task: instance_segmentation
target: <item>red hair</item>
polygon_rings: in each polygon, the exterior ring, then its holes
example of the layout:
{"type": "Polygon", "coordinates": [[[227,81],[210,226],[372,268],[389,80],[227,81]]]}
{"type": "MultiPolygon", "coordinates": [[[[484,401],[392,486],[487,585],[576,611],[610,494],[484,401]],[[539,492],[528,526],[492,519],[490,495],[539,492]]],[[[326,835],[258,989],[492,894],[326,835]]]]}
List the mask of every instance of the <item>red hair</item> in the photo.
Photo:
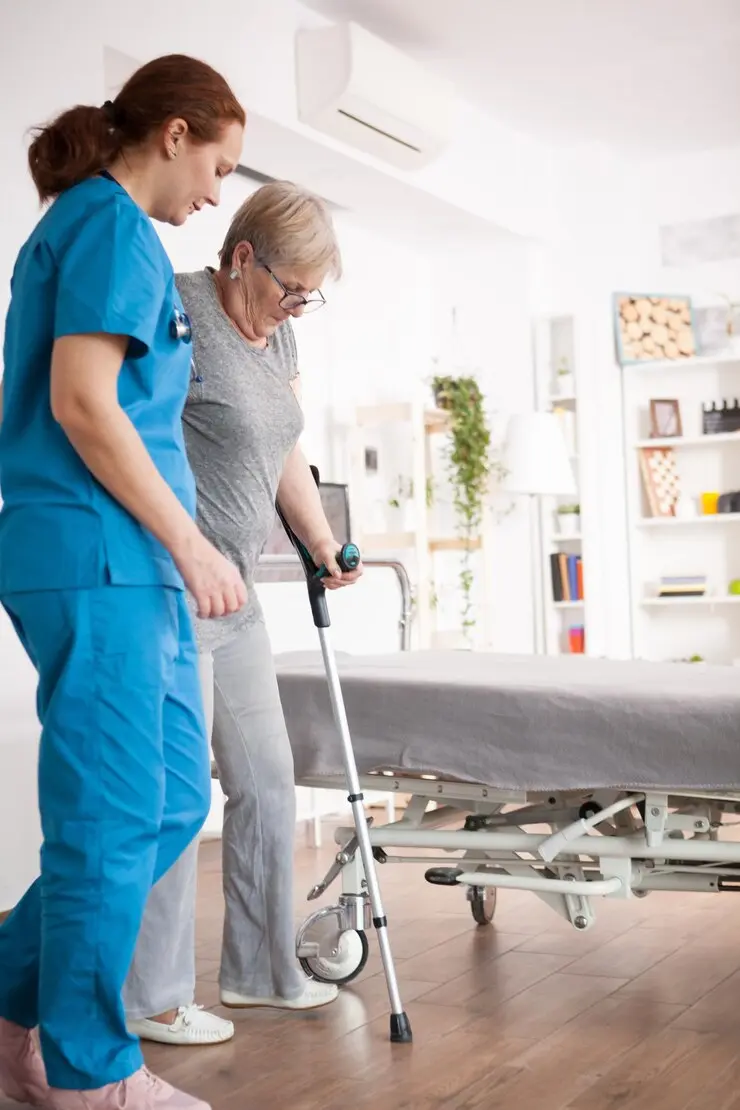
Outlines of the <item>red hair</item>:
{"type": "Polygon", "coordinates": [[[171,119],[182,118],[188,125],[191,138],[204,143],[216,141],[226,123],[235,122],[245,125],[246,113],[225,79],[206,63],[184,55],[170,55],[150,61],[131,76],[115,99],[102,107],[79,105],[66,111],[46,126],[37,129],[28,154],[30,172],[42,202],[93,176],[109,165],[125,147],[139,146],[171,119]]]}

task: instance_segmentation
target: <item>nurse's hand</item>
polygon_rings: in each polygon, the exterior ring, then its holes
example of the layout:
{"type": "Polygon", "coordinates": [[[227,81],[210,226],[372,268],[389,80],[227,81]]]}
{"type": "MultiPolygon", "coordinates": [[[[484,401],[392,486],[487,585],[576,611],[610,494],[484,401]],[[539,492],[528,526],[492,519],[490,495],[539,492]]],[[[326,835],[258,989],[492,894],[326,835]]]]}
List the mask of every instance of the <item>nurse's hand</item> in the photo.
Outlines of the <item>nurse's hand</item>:
{"type": "Polygon", "coordinates": [[[198,532],[188,545],[188,550],[176,557],[176,562],[188,589],[195,599],[199,616],[205,619],[219,617],[237,612],[247,602],[247,591],[238,569],[198,532]]]}

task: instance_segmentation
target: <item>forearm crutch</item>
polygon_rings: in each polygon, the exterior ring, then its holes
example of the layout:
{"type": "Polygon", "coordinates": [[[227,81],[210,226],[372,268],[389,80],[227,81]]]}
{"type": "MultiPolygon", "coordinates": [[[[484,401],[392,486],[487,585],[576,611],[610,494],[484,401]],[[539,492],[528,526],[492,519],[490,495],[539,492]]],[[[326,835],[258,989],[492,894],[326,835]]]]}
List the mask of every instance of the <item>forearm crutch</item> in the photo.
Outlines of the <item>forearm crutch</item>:
{"type": "MultiPolygon", "coordinates": [[[[308,551],[290,527],[278,505],[277,510],[279,518],[299,557],[306,576],[309,600],[314,624],[317,629],[335,722],[341,739],[345,775],[357,838],[369,894],[370,903],[391,1006],[390,1029],[390,1041],[398,1043],[412,1042],[411,1025],[403,1007],[389,941],[387,921],[382,902],[373,853],[363,806],[364,796],[361,790],[343,696],[335,659],[328,632],[331,625],[325,587],[323,581],[327,574],[326,566],[317,567],[308,551]]],[[[337,560],[342,571],[351,571],[360,564],[360,551],[354,543],[345,543],[337,555],[337,560]]],[[[311,470],[318,487],[320,483],[318,470],[312,466],[311,470]]]]}

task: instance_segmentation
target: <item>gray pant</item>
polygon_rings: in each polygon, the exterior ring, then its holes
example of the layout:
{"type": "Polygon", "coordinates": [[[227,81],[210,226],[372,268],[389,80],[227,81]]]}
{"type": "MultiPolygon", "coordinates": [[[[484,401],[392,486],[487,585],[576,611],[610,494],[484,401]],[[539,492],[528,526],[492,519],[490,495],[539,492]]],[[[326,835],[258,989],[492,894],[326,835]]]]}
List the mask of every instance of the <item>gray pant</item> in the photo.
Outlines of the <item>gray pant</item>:
{"type": "MultiPolygon", "coordinates": [[[[295,959],[293,903],[293,847],[295,828],[295,795],[293,759],[283,717],[268,634],[261,620],[200,659],[207,722],[211,728],[212,748],[226,800],[222,841],[225,913],[220,980],[221,988],[252,996],[296,998],[305,984],[295,959]]],[[[197,843],[193,843],[150,892],[131,969],[124,990],[124,1005],[129,1019],[155,1016],[195,1000],[195,903],[197,872],[197,843]]]]}

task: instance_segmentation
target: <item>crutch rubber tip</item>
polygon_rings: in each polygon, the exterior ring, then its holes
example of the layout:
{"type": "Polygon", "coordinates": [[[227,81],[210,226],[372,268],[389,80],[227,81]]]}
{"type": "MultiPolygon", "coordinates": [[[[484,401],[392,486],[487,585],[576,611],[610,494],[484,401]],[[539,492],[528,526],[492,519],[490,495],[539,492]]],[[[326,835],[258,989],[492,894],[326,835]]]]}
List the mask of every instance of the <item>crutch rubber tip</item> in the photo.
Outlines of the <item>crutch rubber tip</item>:
{"type": "Polygon", "coordinates": [[[413,1039],[411,1027],[409,1019],[406,1013],[402,1012],[401,1014],[391,1014],[390,1021],[390,1039],[392,1043],[411,1043],[413,1039]]]}

